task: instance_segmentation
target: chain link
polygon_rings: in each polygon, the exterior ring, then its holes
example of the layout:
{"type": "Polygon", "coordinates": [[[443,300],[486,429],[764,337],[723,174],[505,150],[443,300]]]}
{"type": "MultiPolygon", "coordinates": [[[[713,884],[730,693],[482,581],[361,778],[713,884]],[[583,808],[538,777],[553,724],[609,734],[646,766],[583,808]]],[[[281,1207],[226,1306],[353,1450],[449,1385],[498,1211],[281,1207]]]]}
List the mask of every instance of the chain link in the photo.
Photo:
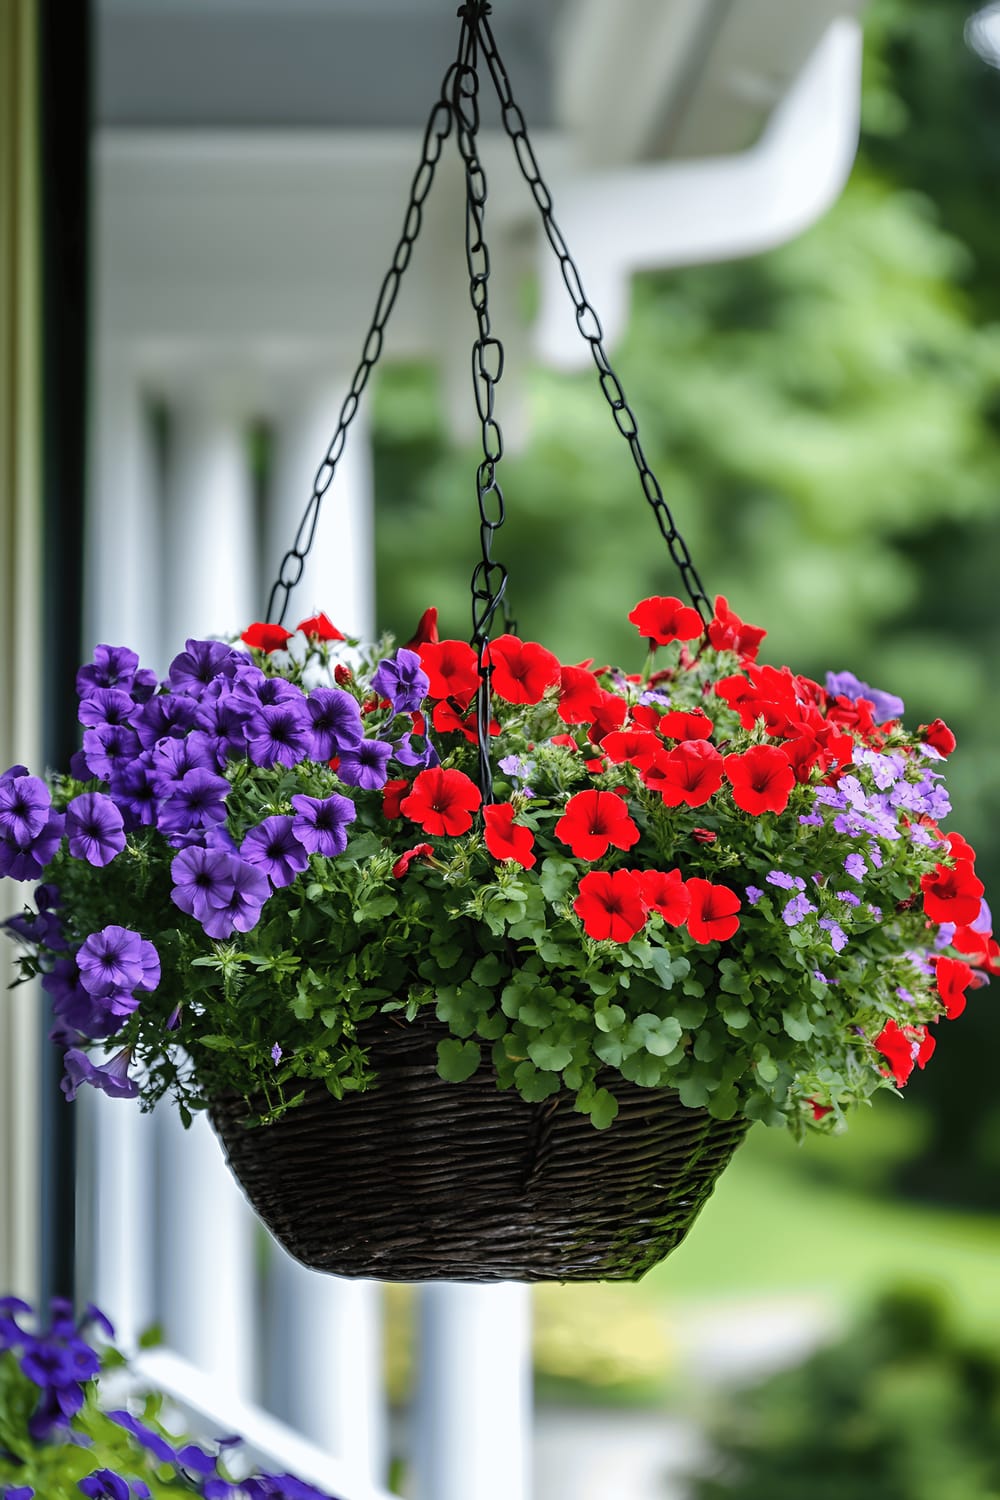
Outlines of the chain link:
{"type": "Polygon", "coordinates": [[[412,180],[402,231],[389,268],[382,282],[360,360],[340,410],[337,427],[313,483],[313,489],[290,549],[283,555],[276,580],[270,592],[265,620],[283,624],[291,593],[302,575],[306,558],[314,542],[321,503],[332,481],[345,444],[347,431],[357,412],[361,395],[382,352],[385,328],[397,298],[402,276],[406,270],[423,223],[423,210],[444,144],[452,129],[452,76],[456,68],[453,63],[442,84],[440,95],[432,108],[425,131],[420,162],[412,180]]]}
{"type": "Polygon", "coordinates": [[[501,59],[487,18],[488,5],[478,18],[478,37],[501,105],[503,127],[512,144],[517,163],[538,207],[547,239],[558,260],[564,283],[574,306],[578,330],[590,346],[602,391],[612,411],[615,424],[627,443],[647,500],[692,604],[707,627],[713,611],[687,545],[678,530],[659,483],[649,465],[640,442],[636,418],[605,350],[600,319],[585,294],[580,274],[553,215],[553,198],[540,172],[521,109],[515,101],[506,69],[501,59]]]}
{"type": "Polygon", "coordinates": [[[453,113],[456,124],[456,138],[465,173],[465,242],[470,298],[477,325],[477,336],[472,347],[472,384],[481,430],[483,457],[476,471],[476,492],[480,521],[481,558],[472,575],[472,643],[477,652],[480,683],[476,703],[479,779],[485,805],[492,801],[492,772],[490,745],[492,662],[489,643],[493,619],[501,606],[507,630],[513,628],[505,604],[509,570],[492,556],[493,538],[505,520],[505,501],[496,471],[503,454],[503,436],[495,411],[495,390],[504,370],[503,344],[493,336],[489,306],[490,256],[485,236],[486,176],[477,152],[480,121],[477,30],[487,6],[469,3],[459,10],[463,24],[458,63],[453,76],[453,113]]]}

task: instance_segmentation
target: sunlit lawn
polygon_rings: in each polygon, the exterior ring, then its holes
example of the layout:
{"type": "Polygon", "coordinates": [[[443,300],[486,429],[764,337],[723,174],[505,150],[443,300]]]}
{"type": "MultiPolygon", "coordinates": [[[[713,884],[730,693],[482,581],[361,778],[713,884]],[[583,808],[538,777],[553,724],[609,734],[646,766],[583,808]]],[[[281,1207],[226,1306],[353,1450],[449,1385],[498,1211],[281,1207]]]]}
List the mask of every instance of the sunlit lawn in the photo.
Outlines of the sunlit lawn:
{"type": "Polygon", "coordinates": [[[636,1285],[543,1287],[536,1294],[536,1350],[541,1388],[556,1395],[618,1400],[655,1399],[676,1374],[673,1331],[692,1309],[710,1310],[711,1304],[774,1305],[784,1297],[824,1307],[838,1323],[861,1311],[883,1290],[900,1282],[930,1286],[945,1294],[961,1324],[988,1339],[1000,1337],[1000,1216],[979,1215],[894,1199],[881,1186],[885,1163],[907,1151],[920,1118],[890,1097],[855,1120],[845,1138],[811,1140],[800,1148],[787,1136],[757,1128],[737,1154],[684,1245],[636,1285]]]}

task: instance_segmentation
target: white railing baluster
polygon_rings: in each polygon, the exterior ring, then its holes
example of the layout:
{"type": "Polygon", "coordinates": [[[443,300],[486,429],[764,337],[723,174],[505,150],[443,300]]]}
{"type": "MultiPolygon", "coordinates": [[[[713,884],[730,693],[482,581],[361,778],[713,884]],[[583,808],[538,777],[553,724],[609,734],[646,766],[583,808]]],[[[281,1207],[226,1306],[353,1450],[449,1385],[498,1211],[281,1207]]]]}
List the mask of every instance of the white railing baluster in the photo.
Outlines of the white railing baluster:
{"type": "Polygon", "coordinates": [[[264,1396],[265,1406],[361,1475],[377,1482],[383,1478],[386,1466],[387,1426],[383,1379],[381,1300],[378,1288],[370,1282],[345,1280],[308,1271],[274,1244],[268,1277],[268,1312],[264,1396]]]}
{"type": "Polygon", "coordinates": [[[529,1287],[508,1283],[492,1286],[441,1284],[427,1284],[421,1289],[415,1448],[415,1500],[530,1500],[531,1372],[529,1287]]]}

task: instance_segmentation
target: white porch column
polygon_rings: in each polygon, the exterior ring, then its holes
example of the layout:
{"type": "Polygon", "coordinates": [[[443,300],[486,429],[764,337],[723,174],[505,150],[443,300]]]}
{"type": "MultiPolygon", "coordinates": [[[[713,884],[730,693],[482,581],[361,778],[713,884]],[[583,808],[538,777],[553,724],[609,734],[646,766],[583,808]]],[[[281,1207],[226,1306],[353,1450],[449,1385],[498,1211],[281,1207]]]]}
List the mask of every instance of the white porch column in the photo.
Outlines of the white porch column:
{"type": "Polygon", "coordinates": [[[415,1500],[530,1500],[531,1369],[530,1352],[530,1288],[515,1283],[485,1286],[430,1283],[422,1288],[415,1463],[415,1500]]]}
{"type": "MultiPolygon", "coordinates": [[[[343,633],[371,640],[375,631],[372,477],[369,428],[365,406],[372,394],[366,389],[359,410],[347,433],[345,446],[332,483],[322,502],[313,548],[306,563],[301,582],[293,592],[285,622],[287,628],[322,609],[343,633]]],[[[265,602],[284,553],[290,548],[313,487],[314,477],[327,452],[349,384],[349,375],[342,378],[289,383],[288,394],[274,418],[274,457],[266,506],[262,593],[265,602]]]]}
{"type": "Polygon", "coordinates": [[[276,1244],[272,1245],[268,1279],[268,1358],[265,1373],[264,1405],[365,1479],[379,1483],[385,1475],[387,1442],[386,1402],[383,1387],[381,1296],[375,1283],[341,1279],[306,1270],[276,1244]]]}
{"type": "Polygon", "coordinates": [[[220,1393],[247,1399],[254,1399],[257,1341],[257,1305],[255,1272],[257,1223],[225,1163],[221,1148],[204,1114],[185,1132],[174,1105],[158,1110],[158,1150],[160,1198],[155,1234],[159,1312],[167,1345],[217,1382],[220,1393]]]}
{"type": "Polygon", "coordinates": [[[171,407],[169,419],[164,534],[164,643],[168,663],[190,637],[236,634],[260,616],[255,537],[254,497],[249,458],[249,438],[240,414],[214,393],[186,395],[171,407]]]}
{"type": "Polygon", "coordinates": [[[137,372],[125,358],[104,352],[94,363],[87,526],[84,619],[84,646],[89,652],[98,642],[129,646],[139,654],[141,664],[162,672],[168,664],[161,659],[162,543],[159,484],[152,432],[152,418],[137,372]]]}

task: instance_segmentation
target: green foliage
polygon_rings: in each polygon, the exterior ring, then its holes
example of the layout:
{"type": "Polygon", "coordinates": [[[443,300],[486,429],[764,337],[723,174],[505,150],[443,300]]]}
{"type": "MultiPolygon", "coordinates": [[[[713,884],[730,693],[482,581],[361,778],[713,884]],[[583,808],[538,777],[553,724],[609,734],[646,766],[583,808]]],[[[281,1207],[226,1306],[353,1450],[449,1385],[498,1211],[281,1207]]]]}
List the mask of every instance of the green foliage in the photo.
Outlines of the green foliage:
{"type": "Polygon", "coordinates": [[[885,1295],[844,1341],[815,1355],[807,1363],[733,1399],[717,1422],[713,1437],[716,1454],[712,1475],[695,1478],[691,1500],[802,1500],[819,1500],[995,1500],[1000,1494],[1000,1358],[991,1346],[974,1343],[955,1332],[936,1292],[903,1289],[885,1295]]]}

